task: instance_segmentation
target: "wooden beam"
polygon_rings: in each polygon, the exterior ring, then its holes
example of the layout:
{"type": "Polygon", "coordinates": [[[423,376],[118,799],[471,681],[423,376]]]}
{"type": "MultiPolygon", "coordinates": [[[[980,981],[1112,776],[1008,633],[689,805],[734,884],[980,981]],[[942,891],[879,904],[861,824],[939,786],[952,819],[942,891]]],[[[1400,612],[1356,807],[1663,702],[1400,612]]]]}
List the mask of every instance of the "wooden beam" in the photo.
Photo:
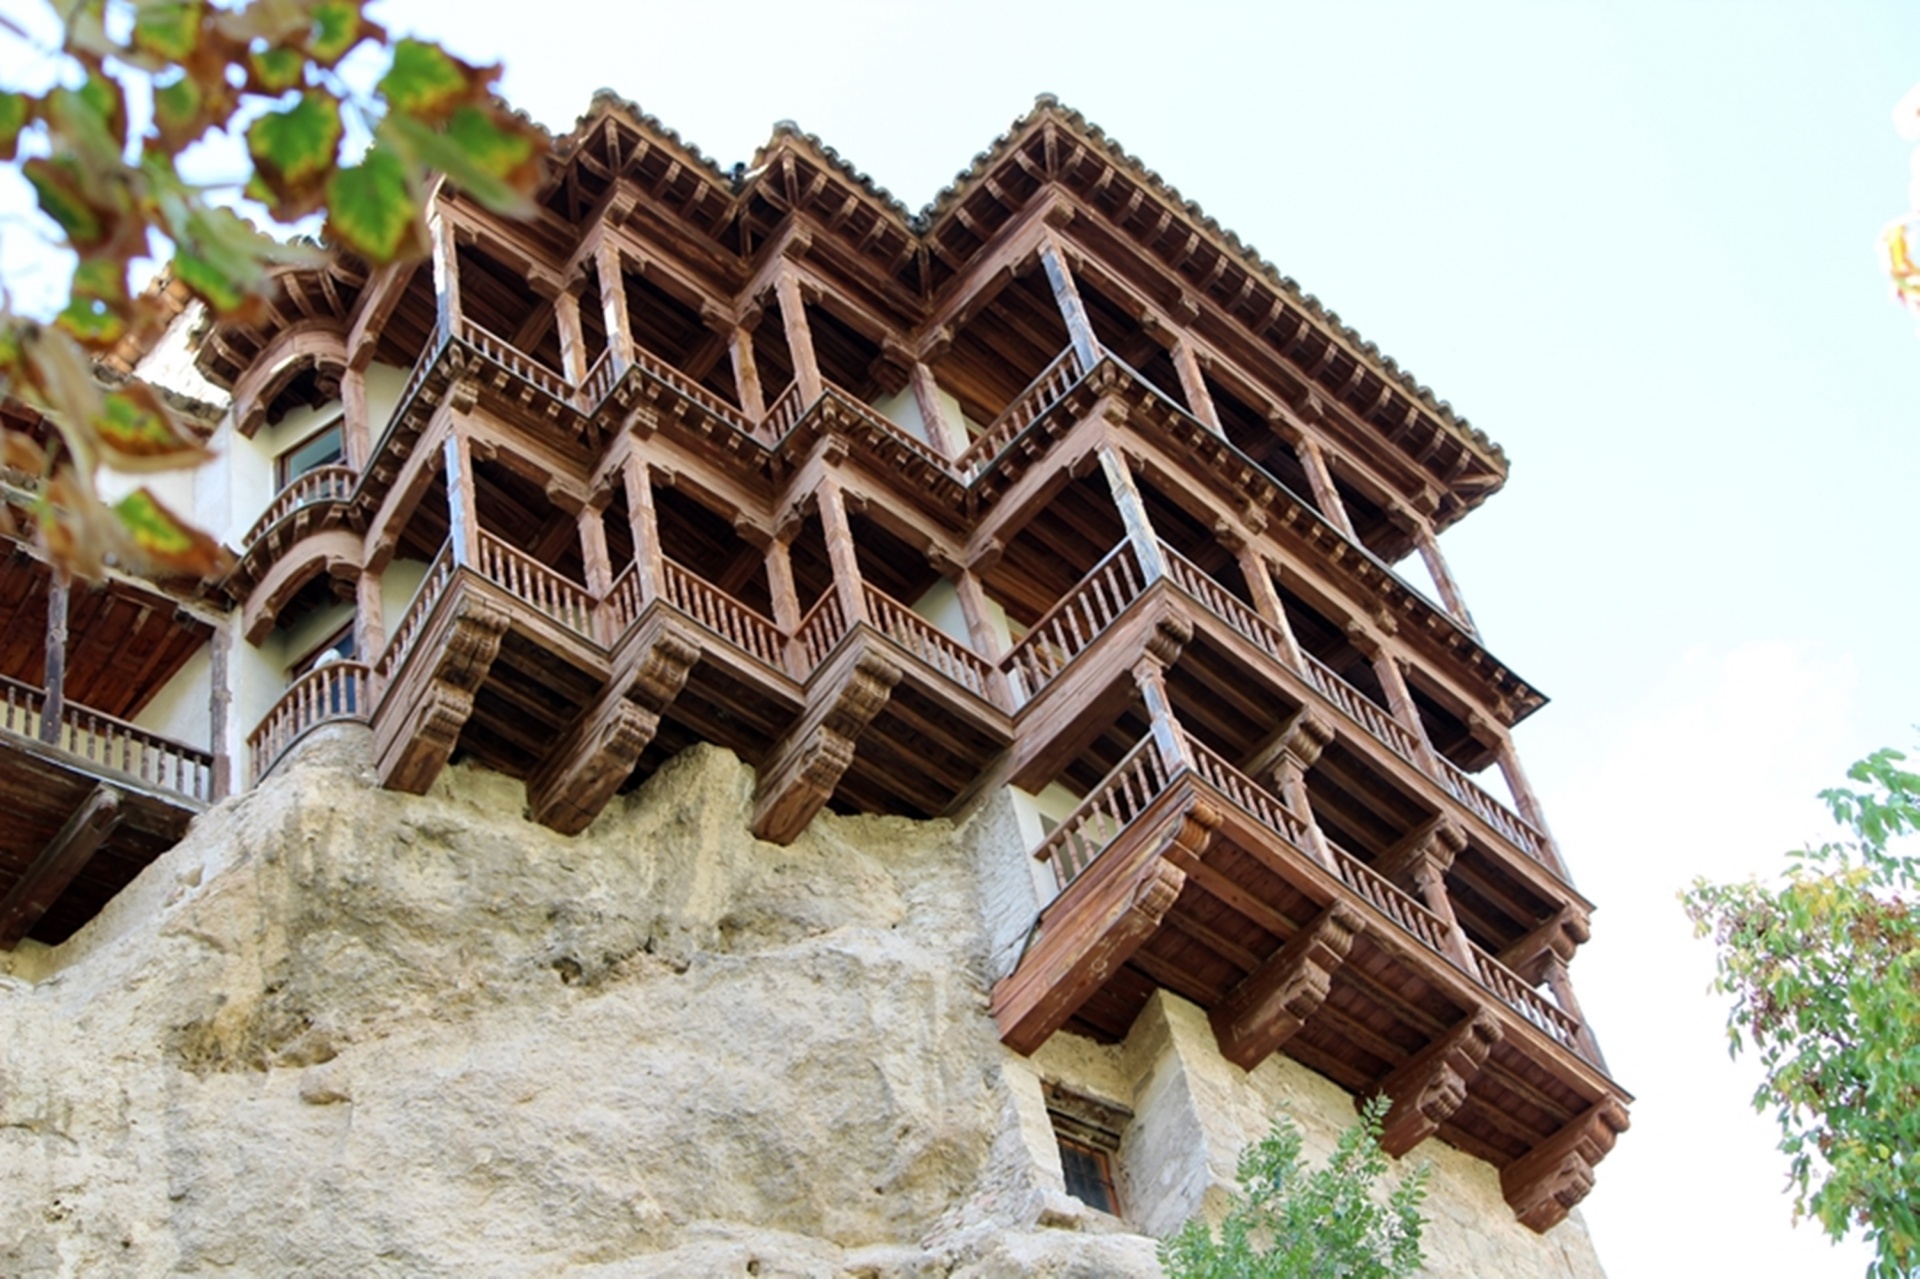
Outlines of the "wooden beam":
{"type": "Polygon", "coordinates": [[[1210,1015],[1222,1054],[1246,1070],[1252,1069],[1300,1030],[1326,999],[1334,971],[1344,962],[1354,938],[1364,927],[1364,919],[1351,904],[1337,901],[1291,939],[1260,968],[1246,977],[1210,1015]]]}
{"type": "Polygon", "coordinates": [[[40,740],[58,746],[64,714],[64,697],[66,650],[68,637],[69,583],[63,570],[55,568],[52,572],[47,591],[44,661],[44,694],[39,731],[40,740]]]}
{"type": "Polygon", "coordinates": [[[1604,1096],[1546,1141],[1501,1170],[1502,1191],[1520,1222],[1541,1234],[1558,1224],[1589,1193],[1594,1182],[1594,1168],[1631,1124],[1626,1107],[1618,1097],[1604,1096]]]}
{"type": "Polygon", "coordinates": [[[1484,1064],[1492,1048],[1503,1038],[1503,1030],[1491,1009],[1483,1006],[1390,1074],[1378,1090],[1392,1101],[1383,1125],[1381,1147],[1398,1159],[1435,1133],[1452,1118],[1467,1098],[1468,1086],[1484,1064]]]}
{"type": "Polygon", "coordinates": [[[656,732],[661,716],[683,687],[702,650],[698,636],[674,623],[662,622],[632,644],[630,657],[598,696],[566,730],[526,785],[529,807],[536,822],[565,834],[575,834],[587,828],[630,774],[639,757],[656,732]]]}
{"type": "Polygon", "coordinates": [[[100,847],[122,818],[122,796],[116,789],[98,784],[74,811],[0,903],[0,950],[13,950],[47,912],[100,847]]]}
{"type": "Polygon", "coordinates": [[[830,671],[808,713],[771,751],[759,774],[752,828],[755,837],[786,845],[799,835],[828,800],[853,759],[858,737],[885,706],[902,675],[901,667],[877,653],[857,645],[847,649],[837,671],[830,671]]]}
{"type": "Polygon", "coordinates": [[[1082,369],[1091,369],[1099,360],[1099,345],[1084,304],[1075,285],[1062,248],[1056,236],[1050,231],[1043,237],[1039,250],[1040,259],[1082,369]]]}

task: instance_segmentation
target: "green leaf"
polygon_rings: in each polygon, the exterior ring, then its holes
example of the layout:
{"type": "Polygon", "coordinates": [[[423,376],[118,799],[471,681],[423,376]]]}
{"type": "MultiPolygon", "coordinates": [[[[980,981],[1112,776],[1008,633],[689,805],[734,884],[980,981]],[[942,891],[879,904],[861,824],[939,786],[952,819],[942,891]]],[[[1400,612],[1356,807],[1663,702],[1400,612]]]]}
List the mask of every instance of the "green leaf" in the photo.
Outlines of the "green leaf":
{"type": "Polygon", "coordinates": [[[412,39],[403,39],[395,43],[391,65],[376,87],[394,112],[416,116],[431,123],[443,120],[459,105],[485,95],[486,85],[498,76],[498,68],[476,68],[451,56],[437,45],[412,39]]]}
{"type": "Polygon", "coordinates": [[[205,578],[223,572],[230,559],[219,545],[176,516],[144,486],[112,507],[128,538],[134,556],[155,570],[205,578]]]}
{"type": "Polygon", "coordinates": [[[82,195],[75,161],[70,158],[35,157],[23,163],[22,172],[35,191],[41,208],[60,228],[75,248],[83,251],[104,243],[107,238],[107,228],[101,216],[82,195]]]}
{"type": "Polygon", "coordinates": [[[248,53],[249,83],[261,92],[276,96],[301,83],[307,58],[301,50],[283,47],[272,47],[248,53]]]}
{"type": "Polygon", "coordinates": [[[210,456],[202,445],[183,431],[153,389],[136,381],[107,394],[93,425],[106,462],[117,469],[132,472],[182,469],[199,464],[210,456]]]}
{"type": "Polygon", "coordinates": [[[134,47],[174,63],[185,62],[198,47],[204,10],[202,0],[142,0],[136,5],[132,37],[134,47]]]}
{"type": "Polygon", "coordinates": [[[259,179],[273,198],[269,202],[275,218],[291,222],[319,207],[324,198],[326,177],[332,172],[343,129],[339,105],[329,94],[311,90],[291,107],[262,116],[247,129],[247,142],[259,179]]]}
{"type": "Polygon", "coordinates": [[[38,100],[22,92],[0,91],[0,162],[10,161],[15,157],[19,135],[34,117],[38,100]]]}
{"type": "Polygon", "coordinates": [[[177,152],[196,139],[204,130],[203,110],[207,100],[198,82],[192,76],[183,76],[171,83],[154,89],[154,119],[163,144],[169,152],[177,152]]]}
{"type": "Polygon", "coordinates": [[[357,165],[336,170],[327,183],[328,235],[377,266],[421,248],[422,234],[419,228],[421,208],[407,163],[390,149],[377,143],[357,165]]]}
{"type": "Polygon", "coordinates": [[[496,164],[512,165],[512,136],[496,131],[490,135],[482,112],[470,107],[461,107],[453,115],[448,132],[439,131],[411,116],[394,114],[381,123],[382,135],[419,167],[442,171],[456,186],[490,208],[514,216],[531,216],[535,208],[530,198],[493,168],[496,164]],[[451,123],[477,115],[482,117],[477,127],[470,123],[464,133],[480,148],[476,151],[451,133],[451,123]]]}

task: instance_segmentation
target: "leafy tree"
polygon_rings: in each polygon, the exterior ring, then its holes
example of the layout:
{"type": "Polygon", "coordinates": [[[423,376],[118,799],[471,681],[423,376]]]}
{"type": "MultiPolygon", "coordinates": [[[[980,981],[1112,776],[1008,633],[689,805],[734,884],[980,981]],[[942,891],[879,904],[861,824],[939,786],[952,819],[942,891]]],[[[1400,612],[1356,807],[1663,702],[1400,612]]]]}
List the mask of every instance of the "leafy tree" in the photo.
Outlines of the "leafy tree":
{"type": "Polygon", "coordinates": [[[1423,1205],[1430,1168],[1413,1169],[1381,1203],[1374,1189],[1390,1163],[1378,1141],[1388,1102],[1377,1096],[1364,1106],[1360,1121],[1342,1133],[1326,1166],[1309,1172],[1302,1167],[1302,1133],[1284,1118],[1277,1118],[1269,1134],[1243,1151],[1238,1164],[1239,1188],[1216,1235],[1198,1218],[1161,1243],[1158,1256],[1170,1279],[1403,1279],[1422,1267],[1423,1205]]]}
{"type": "Polygon", "coordinates": [[[1920,908],[1920,860],[1900,838],[1920,830],[1920,775],[1901,768],[1905,755],[1884,749],[1853,765],[1847,776],[1864,789],[1834,788],[1821,793],[1843,835],[1839,839],[1791,853],[1780,883],[1697,884],[1682,898],[1700,936],[1711,936],[1718,946],[1716,990],[1735,997],[1727,1028],[1735,1056],[1751,1046],[1766,1074],[1753,1099],[1757,1111],[1772,1111],[1781,1128],[1780,1148],[1788,1157],[1797,1215],[1812,1215],[1835,1239],[1859,1225],[1878,1252],[1869,1279],[1920,1275],[1920,908]]]}
{"type": "MultiPolygon", "coordinates": [[[[76,255],[67,302],[46,325],[0,311],[0,392],[38,408],[55,429],[51,448],[18,431],[0,432],[0,466],[35,479],[22,503],[57,565],[91,577],[107,562],[136,562],[165,571],[206,575],[220,570],[220,548],[172,514],[144,487],[108,509],[95,486],[100,466],[139,474],[197,464],[206,453],[157,392],[137,382],[102,386],[92,361],[166,322],[158,300],[132,288],[132,267],[143,257],[170,258],[172,276],[222,320],[257,316],[271,293],[275,268],[323,252],[257,228],[231,207],[243,193],[281,224],[323,214],[327,240],[374,265],[424,251],[429,174],[444,171],[466,192],[499,211],[528,213],[546,149],[540,132],[502,107],[490,93],[500,68],[470,66],[429,41],[390,38],[362,12],[366,0],[53,0],[61,31],[58,48],[40,50],[53,64],[52,87],[40,95],[0,85],[0,161],[16,165],[63,245],[76,255]],[[210,188],[183,177],[180,161],[188,150],[218,137],[237,141],[248,162],[242,183],[210,188]],[[355,90],[349,60],[374,65],[369,91],[355,90]]],[[[27,30],[0,15],[0,34],[33,46],[27,30]]]]}

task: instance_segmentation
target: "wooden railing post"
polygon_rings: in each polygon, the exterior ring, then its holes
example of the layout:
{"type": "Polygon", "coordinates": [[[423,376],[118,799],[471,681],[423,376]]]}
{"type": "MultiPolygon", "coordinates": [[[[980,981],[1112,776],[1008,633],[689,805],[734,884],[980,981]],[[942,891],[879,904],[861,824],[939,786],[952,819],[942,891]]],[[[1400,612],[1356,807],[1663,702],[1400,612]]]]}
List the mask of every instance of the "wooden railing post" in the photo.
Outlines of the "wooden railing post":
{"type": "Polygon", "coordinates": [[[1099,345],[1089,317],[1071,274],[1062,247],[1053,232],[1048,231],[1041,242],[1039,257],[1076,354],[1081,362],[1083,370],[1090,370],[1099,359],[1099,345]]]}
{"type": "Polygon", "coordinates": [[[1305,472],[1314,504],[1324,516],[1351,540],[1357,540],[1349,515],[1335,485],[1327,460],[1317,440],[1289,415],[1275,409],[1268,417],[1278,434],[1294,449],[1305,472]]]}
{"type": "Polygon", "coordinates": [[[623,480],[626,490],[640,601],[643,608],[660,594],[662,576],[661,554],[650,469],[644,459],[630,451],[623,465],[623,480]]]}
{"type": "Polygon", "coordinates": [[[1374,637],[1356,624],[1349,624],[1348,635],[1369,659],[1388,701],[1388,710],[1396,721],[1410,734],[1420,764],[1427,773],[1445,785],[1447,780],[1405,679],[1400,660],[1385,643],[1374,637]]]}
{"type": "Polygon", "coordinates": [[[443,445],[445,481],[449,510],[449,533],[453,562],[458,566],[472,566],[478,561],[478,534],[477,495],[473,473],[470,442],[456,420],[443,445]]]}
{"type": "Polygon", "coordinates": [[[604,233],[594,251],[607,345],[616,380],[632,363],[631,329],[628,311],[621,252],[604,233]]]}
{"type": "Polygon", "coordinates": [[[1157,658],[1147,656],[1137,662],[1132,669],[1132,674],[1144,702],[1153,735],[1168,775],[1193,766],[1193,758],[1173,712],[1164,679],[1164,668],[1157,658]]]}
{"type": "Polygon", "coordinates": [[[215,624],[210,640],[209,742],[211,753],[210,798],[216,802],[231,793],[233,762],[228,740],[232,697],[230,674],[231,633],[223,619],[215,624]]]}
{"type": "Polygon", "coordinates": [[[1545,959],[1545,978],[1557,1004],[1576,1024],[1575,1037],[1580,1047],[1591,1062],[1605,1070],[1606,1064],[1574,992],[1566,962],[1557,952],[1549,950],[1545,959]]]}
{"type": "Polygon", "coordinates": [[[1144,578],[1149,583],[1167,576],[1167,566],[1159,541],[1153,531],[1142,499],[1125,458],[1116,446],[1109,443],[1098,446],[1098,458],[1128,538],[1132,544],[1144,578]]]}
{"type": "Polygon", "coordinates": [[[933,371],[923,362],[915,360],[910,367],[910,383],[916,404],[931,446],[949,460],[958,458],[967,446],[964,430],[948,420],[933,371]]]}
{"type": "Polygon", "coordinates": [[[341,395],[343,410],[343,452],[347,463],[358,471],[364,471],[368,465],[372,449],[372,433],[366,394],[364,372],[349,365],[343,372],[341,378],[341,395]]]}
{"type": "Polygon", "coordinates": [[[1206,384],[1203,370],[1190,341],[1183,335],[1174,338],[1171,354],[1181,385],[1183,393],[1194,416],[1216,435],[1224,436],[1224,430],[1211,394],[1206,384]]]}
{"type": "Polygon", "coordinates": [[[1415,516],[1413,526],[1413,533],[1418,551],[1422,558],[1447,610],[1468,633],[1478,638],[1479,632],[1430,526],[1425,520],[1415,516]]]}
{"type": "Polygon", "coordinates": [[[47,596],[44,662],[44,693],[39,730],[39,740],[58,746],[64,712],[64,683],[66,650],[68,634],[69,582],[63,570],[55,568],[50,577],[47,596]]]}
{"type": "Polygon", "coordinates": [[[363,569],[356,583],[356,620],[355,651],[359,659],[371,665],[385,646],[384,608],[382,590],[383,568],[371,565],[363,569]]]}
{"type": "Polygon", "coordinates": [[[440,341],[444,342],[457,334],[462,318],[456,238],[454,229],[442,213],[436,209],[427,219],[431,244],[437,330],[440,341]]]}
{"type": "Polygon", "coordinates": [[[738,397],[744,417],[753,427],[758,427],[765,417],[765,398],[753,346],[753,334],[749,328],[735,325],[728,340],[729,354],[734,373],[738,397]]]}
{"type": "Polygon", "coordinates": [[[1304,673],[1306,666],[1302,653],[1280,598],[1267,561],[1251,538],[1241,535],[1237,530],[1216,526],[1216,533],[1234,554],[1253,600],[1255,612],[1270,625],[1281,640],[1284,658],[1294,671],[1304,673]]]}
{"type": "Polygon", "coordinates": [[[1527,778],[1511,740],[1506,732],[1497,728],[1489,728],[1476,716],[1470,718],[1469,729],[1484,740],[1484,734],[1489,733],[1493,736],[1497,764],[1522,817],[1544,836],[1543,844],[1557,873],[1563,878],[1569,877],[1538,799],[1527,778]]]}
{"type": "Polygon", "coordinates": [[[794,371],[794,378],[800,392],[803,406],[811,406],[824,392],[824,382],[818,364],[809,321],[806,315],[803,289],[798,273],[789,263],[783,262],[776,272],[775,281],[776,294],[794,371]]]}
{"type": "Polygon", "coordinates": [[[859,622],[873,622],[867,606],[855,544],[840,485],[833,475],[825,475],[816,490],[818,508],[834,578],[834,587],[840,598],[846,624],[850,627],[859,622]]]}
{"type": "Polygon", "coordinates": [[[578,391],[584,383],[588,368],[587,352],[580,310],[578,291],[584,287],[584,281],[577,278],[558,290],[553,297],[554,314],[562,365],[567,381],[578,391]]]}

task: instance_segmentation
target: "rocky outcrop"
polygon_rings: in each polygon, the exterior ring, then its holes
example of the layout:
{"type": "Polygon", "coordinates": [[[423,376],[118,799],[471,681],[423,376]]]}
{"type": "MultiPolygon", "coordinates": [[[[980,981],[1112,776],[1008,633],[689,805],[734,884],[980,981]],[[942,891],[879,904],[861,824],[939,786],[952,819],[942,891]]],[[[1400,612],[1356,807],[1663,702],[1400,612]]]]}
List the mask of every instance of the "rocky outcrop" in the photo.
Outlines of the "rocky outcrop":
{"type": "Polygon", "coordinates": [[[750,838],[753,774],[725,752],[702,746],[680,756],[573,839],[523,820],[520,784],[457,766],[421,798],[374,787],[365,729],[342,727],[317,734],[259,788],[222,804],[87,928],[59,949],[23,948],[0,978],[0,1274],[270,1274],[770,1276],[1118,1276],[1155,1274],[1152,1241],[1064,1197],[1034,1150],[1035,1067],[1000,1047],[986,1009],[988,942],[980,905],[981,841],[1005,841],[1013,822],[992,805],[967,826],[823,815],[787,848],[750,838]]]}

